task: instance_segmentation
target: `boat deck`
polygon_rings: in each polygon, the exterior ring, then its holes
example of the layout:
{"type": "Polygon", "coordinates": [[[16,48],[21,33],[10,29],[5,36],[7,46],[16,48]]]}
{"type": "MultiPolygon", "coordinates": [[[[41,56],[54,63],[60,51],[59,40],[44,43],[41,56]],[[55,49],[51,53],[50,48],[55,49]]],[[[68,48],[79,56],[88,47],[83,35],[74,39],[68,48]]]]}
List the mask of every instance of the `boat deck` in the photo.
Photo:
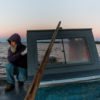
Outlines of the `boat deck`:
{"type": "Polygon", "coordinates": [[[4,86],[0,86],[0,100],[24,100],[24,98],[26,94],[28,88],[28,84],[26,82],[24,86],[24,87],[19,88],[17,84],[16,83],[15,89],[9,92],[6,92],[4,91],[5,87],[4,86]]]}
{"type": "MultiPolygon", "coordinates": [[[[100,100],[100,80],[98,81],[88,82],[82,83],[66,84],[53,86],[40,88],[39,89],[37,93],[36,99],[34,100],[100,100]]],[[[13,91],[7,92],[4,91],[4,87],[0,87],[0,100],[24,100],[24,98],[26,94],[27,90],[29,86],[29,83],[25,83],[24,87],[21,88],[20,89],[16,83],[16,87],[13,91]]]]}

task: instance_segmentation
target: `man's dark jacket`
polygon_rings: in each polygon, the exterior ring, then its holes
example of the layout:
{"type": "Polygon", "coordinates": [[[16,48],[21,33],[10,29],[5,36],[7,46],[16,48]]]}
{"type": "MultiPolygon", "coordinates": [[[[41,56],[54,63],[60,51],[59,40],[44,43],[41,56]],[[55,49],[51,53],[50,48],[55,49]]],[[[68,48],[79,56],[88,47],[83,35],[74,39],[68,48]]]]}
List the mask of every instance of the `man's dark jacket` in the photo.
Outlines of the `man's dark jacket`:
{"type": "Polygon", "coordinates": [[[9,38],[8,37],[8,42],[11,43],[11,40],[15,41],[17,44],[17,49],[15,53],[12,53],[11,51],[11,47],[9,47],[8,52],[8,61],[14,64],[19,67],[26,68],[27,68],[27,54],[26,54],[22,56],[21,54],[26,48],[26,46],[21,43],[21,39],[19,35],[16,33],[14,34],[9,38]]]}

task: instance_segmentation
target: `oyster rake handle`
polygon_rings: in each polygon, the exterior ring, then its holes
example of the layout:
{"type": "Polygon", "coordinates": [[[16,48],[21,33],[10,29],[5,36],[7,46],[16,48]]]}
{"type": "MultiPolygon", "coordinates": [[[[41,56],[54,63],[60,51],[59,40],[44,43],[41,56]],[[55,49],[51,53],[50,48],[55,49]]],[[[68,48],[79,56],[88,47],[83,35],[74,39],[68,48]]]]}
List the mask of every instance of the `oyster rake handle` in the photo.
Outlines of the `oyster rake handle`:
{"type": "Polygon", "coordinates": [[[32,83],[29,88],[26,95],[24,100],[35,100],[35,98],[39,85],[41,80],[44,73],[45,68],[47,64],[49,56],[53,46],[55,40],[57,35],[58,31],[60,28],[61,21],[60,20],[55,31],[53,34],[52,39],[51,37],[51,41],[46,51],[42,61],[35,75],[33,81],[32,79],[32,83]]]}

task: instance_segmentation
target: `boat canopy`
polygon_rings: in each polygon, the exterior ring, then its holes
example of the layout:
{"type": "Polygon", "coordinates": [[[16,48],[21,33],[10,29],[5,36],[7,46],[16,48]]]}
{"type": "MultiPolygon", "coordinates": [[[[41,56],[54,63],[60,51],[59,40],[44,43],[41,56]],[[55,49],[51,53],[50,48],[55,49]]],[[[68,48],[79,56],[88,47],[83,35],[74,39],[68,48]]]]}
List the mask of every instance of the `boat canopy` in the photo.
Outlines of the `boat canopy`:
{"type": "MultiPolygon", "coordinates": [[[[100,77],[100,63],[99,58],[96,47],[94,39],[92,32],[92,29],[60,29],[57,36],[51,52],[44,74],[43,79],[42,77],[42,83],[44,84],[43,82],[48,82],[49,84],[52,80],[54,83],[59,82],[57,83],[62,82],[64,81],[69,82],[83,81],[91,79],[95,79],[100,77]]],[[[41,62],[49,44],[51,40],[52,35],[54,31],[55,30],[28,30],[27,33],[27,38],[28,56],[28,76],[29,80],[32,80],[41,62]]]]}

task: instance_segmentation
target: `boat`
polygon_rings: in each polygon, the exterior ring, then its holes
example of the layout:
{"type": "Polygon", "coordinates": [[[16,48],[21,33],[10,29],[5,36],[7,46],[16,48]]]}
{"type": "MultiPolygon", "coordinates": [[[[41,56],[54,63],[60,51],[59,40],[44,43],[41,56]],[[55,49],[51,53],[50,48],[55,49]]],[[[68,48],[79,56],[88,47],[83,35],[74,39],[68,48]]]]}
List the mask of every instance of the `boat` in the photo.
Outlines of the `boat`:
{"type": "MultiPolygon", "coordinates": [[[[100,61],[94,39],[93,35],[92,30],[91,28],[88,29],[86,28],[82,29],[60,29],[57,35],[56,40],[53,46],[54,47],[49,58],[44,74],[44,75],[40,83],[38,91],[35,100],[100,100],[100,61]]],[[[16,84],[16,89],[6,94],[3,90],[3,88],[1,89],[2,91],[0,94],[0,100],[24,100],[24,98],[27,92],[28,88],[32,81],[32,80],[36,73],[41,62],[41,60],[48,45],[54,31],[54,29],[50,30],[28,30],[27,33],[27,38],[28,58],[28,67],[27,71],[28,75],[28,79],[25,83],[24,87],[22,89],[18,88],[17,83],[16,84]]]]}

